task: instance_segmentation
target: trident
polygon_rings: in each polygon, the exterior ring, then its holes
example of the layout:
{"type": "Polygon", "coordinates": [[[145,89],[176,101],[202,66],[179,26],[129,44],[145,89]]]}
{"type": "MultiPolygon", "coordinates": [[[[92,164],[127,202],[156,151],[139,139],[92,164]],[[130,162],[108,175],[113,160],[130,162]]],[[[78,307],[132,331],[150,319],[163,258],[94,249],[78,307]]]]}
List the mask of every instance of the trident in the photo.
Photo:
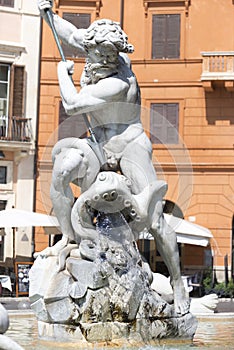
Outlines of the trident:
{"type": "MultiPolygon", "coordinates": [[[[94,151],[98,158],[102,166],[107,163],[102,149],[100,149],[100,145],[97,141],[95,134],[92,128],[88,118],[86,114],[82,114],[83,117],[87,128],[89,132],[93,145],[91,143],[90,145],[94,151]]],[[[55,41],[61,57],[62,61],[66,62],[66,60],[60,41],[56,30],[53,21],[51,10],[47,8],[47,9],[44,10],[46,14],[50,28],[51,28],[55,41]]],[[[72,76],[71,79],[72,81],[72,76]]]]}

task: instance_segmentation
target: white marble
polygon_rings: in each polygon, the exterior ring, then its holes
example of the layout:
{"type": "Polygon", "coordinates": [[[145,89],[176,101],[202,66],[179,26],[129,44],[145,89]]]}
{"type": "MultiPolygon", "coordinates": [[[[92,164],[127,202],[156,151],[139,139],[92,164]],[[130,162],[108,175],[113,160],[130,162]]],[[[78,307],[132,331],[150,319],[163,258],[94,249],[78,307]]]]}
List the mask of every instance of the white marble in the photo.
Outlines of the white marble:
{"type": "MultiPolygon", "coordinates": [[[[34,287],[30,290],[30,298],[37,306],[42,305],[39,319],[42,323],[57,323],[81,325],[87,341],[103,341],[108,334],[108,340],[113,340],[108,325],[113,326],[115,321],[121,324],[119,338],[130,338],[136,336],[132,322],[136,322],[139,336],[144,343],[162,336],[192,338],[196,328],[196,321],[189,311],[189,299],[180,274],[178,249],[175,232],[168,228],[162,213],[162,201],[168,187],[164,181],[158,180],[152,162],[152,146],[141,125],[140,91],[127,54],[133,52],[134,48],[128,41],[127,36],[116,22],[106,19],[96,21],[86,30],[77,28],[50,11],[57,34],[60,39],[76,49],[86,53],[86,63],[81,79],[81,88],[78,92],[71,78],[75,68],[73,61],[61,61],[58,65],[58,78],[63,105],[68,115],[84,117],[89,120],[92,129],[89,139],[69,138],[61,140],[54,146],[52,157],[54,163],[51,187],[51,200],[64,238],[56,245],[40,253],[38,259],[43,256],[48,270],[50,264],[49,259],[53,256],[57,257],[57,271],[48,284],[45,293],[38,292],[34,287]],[[158,249],[166,264],[170,273],[174,304],[169,304],[150,288],[152,277],[149,267],[143,262],[136,243],[139,234],[146,227],[156,240],[158,249]],[[74,204],[70,186],[72,182],[81,188],[81,194],[74,204]],[[63,302],[66,307],[66,312],[60,313],[63,302]],[[126,336],[126,323],[129,330],[126,336]],[[46,320],[44,306],[47,312],[46,320]],[[64,287],[55,289],[59,285],[64,287]]],[[[45,10],[51,8],[52,1],[39,0],[38,5],[44,19],[49,23],[45,10]]],[[[32,267],[30,275],[36,274],[36,268],[32,267]]],[[[42,259],[36,266],[42,264],[42,259]]]]}

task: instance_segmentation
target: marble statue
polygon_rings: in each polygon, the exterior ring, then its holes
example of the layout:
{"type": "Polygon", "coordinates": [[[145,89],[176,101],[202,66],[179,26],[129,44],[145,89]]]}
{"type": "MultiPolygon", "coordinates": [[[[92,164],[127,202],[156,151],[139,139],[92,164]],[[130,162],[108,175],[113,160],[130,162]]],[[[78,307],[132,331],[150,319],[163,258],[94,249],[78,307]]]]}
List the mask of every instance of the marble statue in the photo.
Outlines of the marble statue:
{"type": "Polygon", "coordinates": [[[163,216],[162,200],[167,190],[167,184],[163,181],[158,180],[151,160],[152,154],[152,146],[143,129],[140,118],[140,91],[127,54],[134,50],[126,35],[117,23],[107,19],[97,20],[87,29],[78,29],[51,11],[52,1],[38,0],[38,6],[44,19],[48,21],[46,14],[49,9],[53,24],[60,39],[78,51],[86,54],[86,62],[81,79],[81,88],[78,92],[71,78],[74,70],[74,63],[70,61],[61,61],[58,65],[58,78],[63,105],[68,115],[86,115],[90,123],[90,137],[86,139],[72,138],[61,139],[55,146],[52,153],[53,169],[51,188],[51,198],[54,210],[59,222],[63,238],[54,246],[39,253],[36,261],[30,273],[30,298],[39,320],[39,334],[50,336],[55,324],[69,324],[75,327],[77,339],[90,342],[123,338],[136,339],[146,342],[157,338],[174,336],[191,338],[196,328],[196,321],[189,312],[189,299],[184,287],[180,272],[178,251],[175,232],[168,228],[163,216]],[[136,244],[139,234],[145,227],[153,235],[157,243],[157,247],[169,270],[173,292],[173,305],[169,304],[151,289],[152,273],[147,263],[143,262],[136,244]],[[81,188],[81,194],[74,204],[73,196],[70,186],[71,182],[81,188]]]}
{"type": "MultiPolygon", "coordinates": [[[[218,295],[214,293],[212,293],[199,298],[190,298],[190,312],[195,315],[204,314],[214,314],[217,309],[217,307],[219,302],[218,295]]],[[[173,298],[173,291],[169,281],[167,277],[159,273],[153,273],[153,280],[150,287],[163,297],[163,299],[169,301],[167,302],[172,302],[173,298]]],[[[186,280],[185,284],[185,288],[188,292],[189,293],[193,290],[193,286],[188,286],[186,280]]]]}
{"type": "Polygon", "coordinates": [[[9,318],[7,310],[4,307],[0,302],[0,349],[9,350],[24,350],[22,347],[10,338],[3,334],[8,330],[9,326],[9,318]]]}

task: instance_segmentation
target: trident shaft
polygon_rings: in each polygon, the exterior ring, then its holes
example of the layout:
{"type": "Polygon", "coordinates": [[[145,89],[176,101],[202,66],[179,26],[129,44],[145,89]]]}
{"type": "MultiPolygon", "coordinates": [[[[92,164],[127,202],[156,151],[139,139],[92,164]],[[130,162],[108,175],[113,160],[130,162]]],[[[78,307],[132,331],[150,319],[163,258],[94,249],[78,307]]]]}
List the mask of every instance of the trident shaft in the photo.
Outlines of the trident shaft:
{"type": "MultiPolygon", "coordinates": [[[[106,160],[102,149],[100,149],[100,145],[97,141],[95,135],[88,118],[86,114],[82,114],[83,117],[87,128],[90,134],[90,137],[94,145],[92,146],[91,144],[91,146],[98,157],[101,164],[102,165],[106,163],[106,160]]],[[[66,60],[60,41],[56,30],[53,21],[52,14],[50,9],[46,9],[43,11],[45,11],[48,21],[49,25],[51,29],[57,46],[61,57],[62,61],[66,62],[66,60]]],[[[72,76],[71,79],[72,81],[72,76]]]]}

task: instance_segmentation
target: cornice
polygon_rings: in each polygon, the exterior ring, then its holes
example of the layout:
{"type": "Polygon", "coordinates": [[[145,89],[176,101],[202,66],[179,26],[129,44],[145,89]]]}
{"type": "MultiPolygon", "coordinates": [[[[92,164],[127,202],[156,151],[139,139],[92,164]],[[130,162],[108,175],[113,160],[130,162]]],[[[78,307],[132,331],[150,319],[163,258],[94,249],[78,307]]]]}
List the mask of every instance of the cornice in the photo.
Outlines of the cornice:
{"type": "MultiPolygon", "coordinates": [[[[40,82],[41,85],[55,86],[59,86],[59,83],[57,78],[53,80],[51,79],[41,79],[40,82]]],[[[76,79],[78,80],[73,80],[73,82],[76,87],[80,87],[80,80],[76,79]]]]}
{"type": "Polygon", "coordinates": [[[178,5],[182,4],[185,8],[185,13],[187,17],[188,15],[189,8],[191,1],[192,0],[143,0],[143,4],[145,11],[145,17],[149,16],[148,15],[148,10],[150,5],[157,7],[161,6],[170,5],[168,4],[174,5],[178,5]]]}
{"type": "MultiPolygon", "coordinates": [[[[131,59],[131,64],[134,65],[149,65],[176,64],[202,64],[203,60],[200,58],[193,58],[191,59],[176,59],[178,60],[172,59],[161,59],[163,60],[157,59],[158,60],[152,59],[131,59]]],[[[61,61],[61,59],[58,55],[58,57],[49,57],[43,56],[41,59],[42,62],[57,62],[61,61]]],[[[77,63],[85,63],[85,58],[72,58],[73,61],[77,63]]]]}
{"type": "Polygon", "coordinates": [[[0,41],[0,56],[2,61],[8,60],[9,62],[9,59],[12,63],[16,58],[21,56],[21,53],[25,53],[26,51],[26,46],[22,43],[13,42],[7,41],[0,41]]]}
{"type": "MultiPolygon", "coordinates": [[[[96,9],[96,17],[97,19],[100,15],[100,10],[102,6],[102,1],[100,0],[69,0],[68,2],[70,7],[71,4],[74,4],[74,6],[84,6],[84,4],[93,5],[96,9]]],[[[58,9],[61,5],[63,2],[63,5],[66,5],[66,1],[65,0],[63,1],[59,0],[55,0],[55,9],[58,10],[58,9]]]]}
{"type": "Polygon", "coordinates": [[[152,81],[145,82],[141,82],[138,78],[138,83],[140,87],[153,87],[151,88],[160,87],[203,87],[203,86],[202,82],[198,81],[179,81],[178,83],[178,80],[172,81],[159,81],[156,79],[152,81]]]}
{"type": "MultiPolygon", "coordinates": [[[[45,56],[41,58],[41,62],[50,62],[54,63],[55,62],[57,63],[61,61],[61,57],[57,56],[59,57],[45,57],[45,56]]],[[[83,63],[84,65],[85,61],[85,58],[72,58],[72,62],[73,61],[76,63],[83,63]]]]}
{"type": "MultiPolygon", "coordinates": [[[[203,172],[218,173],[222,173],[233,172],[234,168],[234,164],[208,163],[195,163],[187,164],[179,163],[181,164],[170,163],[166,163],[160,162],[160,167],[165,171],[176,172],[180,171],[193,173],[191,172],[203,172]]],[[[159,163],[153,163],[154,166],[157,167],[159,163]]]]}
{"type": "Polygon", "coordinates": [[[39,164],[40,171],[52,171],[53,167],[53,165],[52,161],[49,161],[41,160],[39,158],[38,162],[38,166],[39,164]]]}
{"type": "Polygon", "coordinates": [[[153,65],[170,64],[200,64],[204,61],[200,58],[195,58],[190,59],[131,59],[131,63],[134,64],[149,65],[153,65]]]}

